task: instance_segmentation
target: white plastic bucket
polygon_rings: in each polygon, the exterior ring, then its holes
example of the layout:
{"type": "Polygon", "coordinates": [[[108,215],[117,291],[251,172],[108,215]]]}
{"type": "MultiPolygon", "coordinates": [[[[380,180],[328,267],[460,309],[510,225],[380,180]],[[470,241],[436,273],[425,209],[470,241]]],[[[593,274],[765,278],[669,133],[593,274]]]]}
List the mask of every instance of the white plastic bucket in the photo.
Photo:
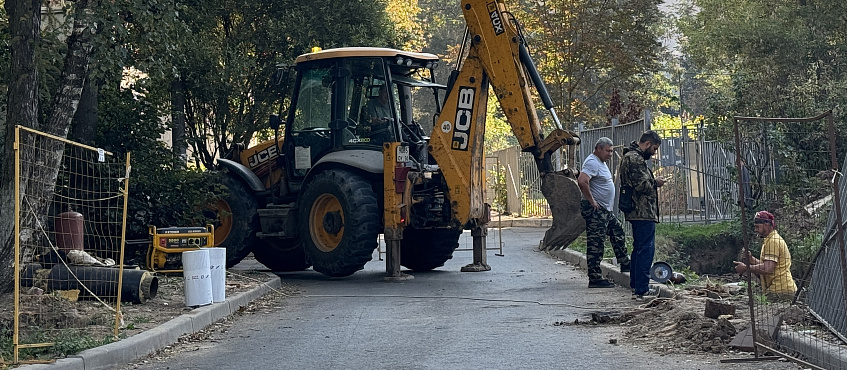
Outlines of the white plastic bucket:
{"type": "Polygon", "coordinates": [[[221,302],[225,301],[225,288],[226,266],[226,248],[206,248],[209,252],[212,290],[213,302],[221,302]]]}
{"type": "Polygon", "coordinates": [[[204,248],[199,250],[182,252],[182,256],[185,297],[185,305],[190,307],[211,304],[213,300],[212,289],[209,254],[208,250],[204,248]]]}

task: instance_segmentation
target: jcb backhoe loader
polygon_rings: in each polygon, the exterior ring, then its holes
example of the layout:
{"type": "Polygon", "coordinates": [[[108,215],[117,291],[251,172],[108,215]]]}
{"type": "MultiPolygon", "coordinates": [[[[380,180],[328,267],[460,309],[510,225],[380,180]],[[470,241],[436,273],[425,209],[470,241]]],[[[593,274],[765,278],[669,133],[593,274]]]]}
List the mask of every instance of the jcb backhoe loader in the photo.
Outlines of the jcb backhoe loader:
{"type": "Polygon", "coordinates": [[[562,146],[579,144],[578,136],[562,129],[516,25],[501,0],[462,0],[461,5],[468,28],[467,52],[446,86],[436,83],[433,71],[439,61],[435,55],[380,48],[340,48],[304,54],[295,60],[292,95],[286,117],[271,116],[271,127],[284,132],[273,139],[218,160],[229,195],[217,204],[222,223],[216,227],[215,242],[227,248],[227,266],[233,266],[252,250],[257,260],[275,271],[303,270],[309,267],[328,276],[347,276],[362,268],[371,259],[381,233],[387,244],[387,272],[399,278],[401,265],[414,271],[435,269],[451,258],[463,230],[472,230],[474,259],[463,271],[488,271],[484,248],[490,209],[484,202],[484,127],[490,85],[524,151],[532,153],[543,176],[543,191],[553,211],[554,224],[545,237],[546,244],[568,245],[585,227],[578,211],[579,191],[573,178],[552,169],[551,154],[562,146]],[[531,96],[530,85],[534,85],[559,128],[544,136],[531,96]],[[429,137],[418,122],[433,122],[429,137]]]}

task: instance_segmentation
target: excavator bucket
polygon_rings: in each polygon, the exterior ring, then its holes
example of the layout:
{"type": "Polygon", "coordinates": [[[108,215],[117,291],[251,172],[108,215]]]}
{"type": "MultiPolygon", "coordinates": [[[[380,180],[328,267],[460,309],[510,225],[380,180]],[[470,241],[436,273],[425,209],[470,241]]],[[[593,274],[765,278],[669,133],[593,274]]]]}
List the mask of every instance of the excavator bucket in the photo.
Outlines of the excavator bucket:
{"type": "Polygon", "coordinates": [[[550,172],[543,175],[541,190],[549,205],[553,216],[553,223],[551,228],[547,230],[540,248],[547,251],[564,249],[582,234],[586,227],[585,221],[581,215],[580,208],[581,193],[577,184],[575,173],[569,170],[550,172]]]}

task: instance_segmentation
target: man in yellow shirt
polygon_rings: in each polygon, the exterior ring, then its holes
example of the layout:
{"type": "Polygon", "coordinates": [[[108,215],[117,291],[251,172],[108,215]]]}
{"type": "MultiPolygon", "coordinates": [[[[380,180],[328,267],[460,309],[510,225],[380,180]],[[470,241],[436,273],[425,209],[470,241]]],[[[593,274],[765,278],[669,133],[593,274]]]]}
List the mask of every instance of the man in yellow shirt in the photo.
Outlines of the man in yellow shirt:
{"type": "Polygon", "coordinates": [[[764,238],[760,257],[757,259],[748,254],[749,266],[743,262],[734,261],[736,273],[742,274],[750,272],[757,274],[760,278],[763,289],[766,293],[775,293],[785,298],[794,294],[797,289],[790,271],[791,263],[791,256],[786,243],[775,229],[775,220],[772,213],[765,211],[758,211],[754,219],[754,230],[760,237],[764,238]]]}

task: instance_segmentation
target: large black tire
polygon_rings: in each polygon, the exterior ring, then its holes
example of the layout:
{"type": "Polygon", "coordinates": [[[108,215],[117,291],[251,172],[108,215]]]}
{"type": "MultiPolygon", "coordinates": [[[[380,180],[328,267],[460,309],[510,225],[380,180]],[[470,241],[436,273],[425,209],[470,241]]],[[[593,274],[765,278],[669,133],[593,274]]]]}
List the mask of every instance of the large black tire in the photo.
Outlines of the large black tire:
{"type": "Polygon", "coordinates": [[[376,196],[370,184],[361,177],[348,171],[340,170],[329,170],[318,174],[307,184],[300,201],[299,233],[308,263],[312,264],[314,270],[333,277],[347,276],[364,268],[365,264],[372,259],[372,255],[377,246],[377,238],[380,231],[380,210],[376,196]]]}
{"type": "Polygon", "coordinates": [[[253,250],[253,254],[257,261],[275,272],[279,272],[302,271],[308,269],[311,265],[306,260],[305,254],[302,247],[297,239],[272,239],[268,240],[264,239],[259,239],[254,243],[253,250]]]}
{"type": "Polygon", "coordinates": [[[421,230],[417,229],[408,228],[403,231],[403,238],[401,244],[401,265],[413,271],[428,271],[443,266],[445,262],[451,259],[454,251],[459,245],[458,241],[462,233],[462,230],[447,229],[425,229],[421,230]]]}
{"type": "Polygon", "coordinates": [[[221,175],[221,182],[226,188],[227,195],[211,206],[212,210],[217,214],[214,237],[216,246],[226,248],[226,267],[230,268],[238,263],[251,252],[251,248],[256,238],[256,232],[261,228],[257,209],[258,205],[257,200],[250,189],[239,179],[225,173],[221,175]]]}

